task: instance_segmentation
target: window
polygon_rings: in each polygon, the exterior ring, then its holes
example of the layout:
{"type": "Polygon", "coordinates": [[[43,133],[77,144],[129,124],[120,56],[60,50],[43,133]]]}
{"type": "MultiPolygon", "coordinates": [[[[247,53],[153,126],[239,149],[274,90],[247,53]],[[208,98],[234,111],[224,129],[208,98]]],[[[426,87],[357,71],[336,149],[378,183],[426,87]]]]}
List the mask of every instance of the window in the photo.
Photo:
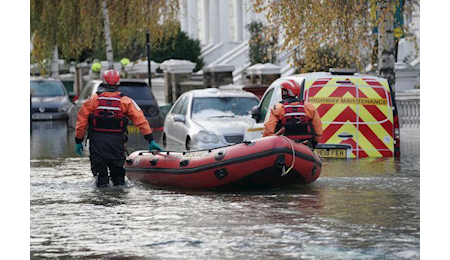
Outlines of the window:
{"type": "Polygon", "coordinates": [[[187,113],[188,102],[189,104],[188,100],[190,99],[186,98],[185,98],[181,106],[181,109],[180,114],[184,115],[185,117],[187,113]]]}
{"type": "Polygon", "coordinates": [[[124,82],[119,86],[119,90],[120,92],[136,101],[139,100],[153,100],[155,99],[152,92],[151,91],[147,84],[142,83],[138,83],[124,82]]]}
{"type": "Polygon", "coordinates": [[[64,87],[59,81],[58,81],[37,80],[33,81],[30,81],[30,87],[33,93],[33,96],[38,97],[45,97],[62,96],[66,95],[64,87]]]}
{"type": "Polygon", "coordinates": [[[175,103],[174,107],[172,111],[172,114],[180,114],[183,103],[185,101],[187,97],[185,96],[181,98],[176,102],[176,105],[175,103]]]}
{"type": "Polygon", "coordinates": [[[196,117],[215,117],[238,116],[249,116],[251,110],[253,106],[258,105],[258,100],[255,98],[237,97],[227,96],[225,97],[210,97],[194,98],[192,106],[192,115],[196,117]]]}

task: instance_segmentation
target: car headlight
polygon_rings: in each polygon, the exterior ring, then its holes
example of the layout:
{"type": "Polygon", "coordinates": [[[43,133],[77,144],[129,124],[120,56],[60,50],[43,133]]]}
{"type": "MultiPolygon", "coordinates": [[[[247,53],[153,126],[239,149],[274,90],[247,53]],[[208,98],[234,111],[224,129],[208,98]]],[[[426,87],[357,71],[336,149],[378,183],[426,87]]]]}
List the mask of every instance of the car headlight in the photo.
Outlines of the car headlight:
{"type": "Polygon", "coordinates": [[[58,108],[58,112],[67,112],[70,107],[71,106],[62,106],[58,108]]]}
{"type": "Polygon", "coordinates": [[[200,131],[198,134],[198,138],[201,142],[206,143],[217,143],[219,142],[219,138],[214,134],[210,134],[204,131],[200,131]]]}
{"type": "Polygon", "coordinates": [[[148,112],[149,116],[153,117],[154,116],[158,115],[158,108],[155,106],[151,106],[148,108],[148,112]]]}

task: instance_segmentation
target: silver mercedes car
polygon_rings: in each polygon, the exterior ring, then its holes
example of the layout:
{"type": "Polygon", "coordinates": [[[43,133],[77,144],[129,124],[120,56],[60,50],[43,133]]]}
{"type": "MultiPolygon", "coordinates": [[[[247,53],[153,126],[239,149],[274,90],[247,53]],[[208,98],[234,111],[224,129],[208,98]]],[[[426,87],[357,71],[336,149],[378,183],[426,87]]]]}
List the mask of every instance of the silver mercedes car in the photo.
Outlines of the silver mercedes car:
{"type": "Polygon", "coordinates": [[[231,145],[242,142],[246,129],[251,125],[252,121],[250,111],[253,106],[258,105],[259,101],[257,97],[252,93],[244,91],[225,91],[214,88],[208,88],[208,89],[192,90],[185,93],[178,98],[166,116],[164,124],[163,139],[163,145],[170,143],[181,144],[188,150],[202,150],[209,149],[231,145]]]}

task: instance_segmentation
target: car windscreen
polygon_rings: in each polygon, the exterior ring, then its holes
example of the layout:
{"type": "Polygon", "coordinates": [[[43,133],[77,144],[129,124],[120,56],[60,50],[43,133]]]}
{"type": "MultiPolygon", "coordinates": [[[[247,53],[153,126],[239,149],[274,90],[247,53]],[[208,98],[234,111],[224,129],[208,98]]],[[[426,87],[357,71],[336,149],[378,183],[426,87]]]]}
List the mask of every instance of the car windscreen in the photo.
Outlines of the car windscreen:
{"type": "Polygon", "coordinates": [[[34,97],[46,97],[61,96],[65,96],[66,94],[61,83],[57,81],[52,81],[39,80],[35,81],[30,81],[30,87],[32,91],[34,97]]]}
{"type": "Polygon", "coordinates": [[[206,117],[210,118],[215,117],[221,117],[244,116],[250,116],[250,111],[254,105],[258,105],[258,101],[256,98],[238,97],[199,97],[193,99],[192,108],[192,117],[195,118],[206,117]]]}
{"type": "Polygon", "coordinates": [[[146,84],[130,83],[124,83],[120,85],[119,90],[120,92],[134,100],[154,100],[154,97],[150,89],[146,84]]]}

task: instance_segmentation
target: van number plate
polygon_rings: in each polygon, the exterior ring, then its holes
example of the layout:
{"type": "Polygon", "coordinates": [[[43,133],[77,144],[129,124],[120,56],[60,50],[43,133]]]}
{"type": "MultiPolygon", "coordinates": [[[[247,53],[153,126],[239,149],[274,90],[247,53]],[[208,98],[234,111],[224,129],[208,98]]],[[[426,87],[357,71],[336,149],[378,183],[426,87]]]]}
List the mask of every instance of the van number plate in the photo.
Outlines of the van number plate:
{"type": "Polygon", "coordinates": [[[347,158],[347,150],[345,149],[315,149],[314,151],[319,155],[322,157],[333,158],[347,158]]]}

